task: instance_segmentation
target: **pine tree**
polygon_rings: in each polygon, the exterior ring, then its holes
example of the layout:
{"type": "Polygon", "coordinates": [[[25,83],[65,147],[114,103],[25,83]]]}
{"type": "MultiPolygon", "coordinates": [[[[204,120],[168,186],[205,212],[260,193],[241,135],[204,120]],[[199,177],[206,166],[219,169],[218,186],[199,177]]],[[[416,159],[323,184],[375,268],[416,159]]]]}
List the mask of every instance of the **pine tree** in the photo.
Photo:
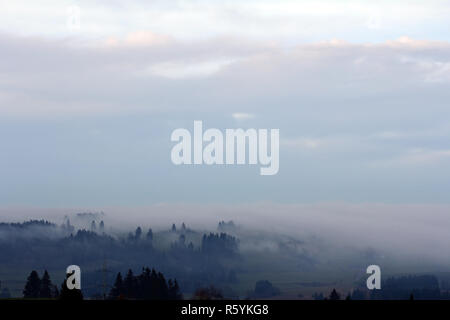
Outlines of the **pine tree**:
{"type": "Polygon", "coordinates": [[[46,269],[42,278],[41,283],[39,295],[40,298],[51,298],[53,297],[52,293],[53,289],[53,285],[50,279],[50,277],[47,270],[46,269]]]}
{"type": "Polygon", "coordinates": [[[135,240],[138,241],[140,240],[142,234],[142,230],[141,227],[138,227],[135,232],[135,240]]]}
{"type": "Polygon", "coordinates": [[[38,298],[39,296],[41,281],[38,274],[34,269],[27,278],[27,282],[23,291],[24,298],[38,298]]]}
{"type": "Polygon", "coordinates": [[[124,282],[124,291],[125,297],[130,298],[135,298],[135,278],[131,269],[129,269],[127,274],[123,282],[124,282]]]}
{"type": "Polygon", "coordinates": [[[172,300],[182,300],[182,295],[180,291],[176,278],[173,283],[171,279],[168,280],[169,294],[169,299],[172,300]]]}
{"type": "Polygon", "coordinates": [[[117,275],[114,285],[109,294],[109,298],[112,299],[116,299],[123,295],[124,295],[124,284],[121,273],[119,272],[117,275]]]}
{"type": "Polygon", "coordinates": [[[177,281],[168,280],[167,283],[163,274],[147,267],[144,267],[140,275],[134,276],[131,268],[123,280],[121,274],[122,273],[118,273],[114,286],[110,292],[109,297],[111,299],[121,298],[124,297],[132,299],[157,300],[178,300],[183,299],[177,281]]]}
{"type": "Polygon", "coordinates": [[[74,225],[73,227],[70,223],[70,219],[68,218],[66,222],[66,228],[68,232],[73,232],[75,230],[74,225]]]}
{"type": "Polygon", "coordinates": [[[335,290],[337,289],[333,289],[329,297],[329,300],[340,300],[340,294],[335,290]]]}

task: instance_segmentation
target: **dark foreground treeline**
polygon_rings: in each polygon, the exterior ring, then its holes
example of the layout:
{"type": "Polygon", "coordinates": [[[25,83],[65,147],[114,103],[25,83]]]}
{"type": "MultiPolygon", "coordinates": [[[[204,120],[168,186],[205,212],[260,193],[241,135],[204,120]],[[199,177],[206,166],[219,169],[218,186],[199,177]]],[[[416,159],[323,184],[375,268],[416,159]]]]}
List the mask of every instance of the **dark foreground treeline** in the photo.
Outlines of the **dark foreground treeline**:
{"type": "MultiPolygon", "coordinates": [[[[177,280],[166,280],[163,274],[147,267],[142,269],[142,273],[135,276],[130,268],[124,280],[120,272],[117,275],[114,285],[108,294],[101,298],[105,299],[116,300],[128,299],[147,300],[180,300],[183,298],[177,280]]],[[[74,289],[68,290],[66,283],[67,278],[64,280],[59,289],[53,283],[47,270],[45,270],[42,278],[40,278],[38,272],[33,270],[28,277],[23,292],[23,298],[28,299],[49,299],[72,300],[83,300],[83,295],[81,290],[74,289]]]]}
{"type": "Polygon", "coordinates": [[[162,273],[156,272],[153,268],[151,271],[148,267],[143,269],[141,274],[136,276],[132,272],[131,268],[123,280],[121,273],[118,273],[113,287],[108,296],[109,299],[132,299],[155,300],[181,300],[183,296],[182,295],[176,279],[172,281],[170,278],[167,282],[162,273]]]}
{"type": "MultiPolygon", "coordinates": [[[[344,296],[335,289],[325,296],[321,293],[314,294],[313,298],[317,300],[412,300],[450,300],[450,292],[440,290],[436,277],[429,275],[422,275],[418,276],[407,276],[395,278],[389,278],[384,282],[381,290],[356,289],[344,296]]],[[[109,293],[99,298],[111,300],[182,300],[183,296],[176,280],[166,280],[162,273],[147,267],[142,269],[141,274],[135,275],[130,268],[124,279],[119,271],[116,277],[114,284],[109,293]]],[[[32,271],[27,279],[23,293],[23,297],[27,299],[49,299],[72,300],[83,300],[82,290],[69,290],[64,280],[59,290],[52,282],[49,274],[46,270],[41,279],[36,271],[32,271]]],[[[254,294],[252,298],[269,298],[277,295],[279,291],[268,280],[256,282],[254,294]]],[[[212,286],[197,289],[191,299],[212,300],[223,299],[222,291],[212,286]]]]}

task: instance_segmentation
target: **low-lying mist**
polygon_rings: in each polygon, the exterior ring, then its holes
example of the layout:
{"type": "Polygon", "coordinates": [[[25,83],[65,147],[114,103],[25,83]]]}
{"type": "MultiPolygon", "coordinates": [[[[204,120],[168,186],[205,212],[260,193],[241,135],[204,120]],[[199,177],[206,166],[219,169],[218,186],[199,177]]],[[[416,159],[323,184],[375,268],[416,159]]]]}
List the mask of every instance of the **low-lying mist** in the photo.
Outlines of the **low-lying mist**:
{"type": "MultiPolygon", "coordinates": [[[[287,236],[299,240],[314,239],[322,241],[324,250],[333,250],[339,248],[369,249],[400,259],[404,258],[410,261],[419,261],[430,266],[450,266],[450,257],[446,253],[450,245],[450,205],[360,204],[329,203],[325,204],[283,204],[262,203],[258,204],[223,205],[219,204],[196,205],[192,204],[158,204],[146,207],[132,208],[119,207],[38,209],[34,208],[0,208],[0,217],[3,222],[18,222],[30,219],[46,219],[60,224],[66,216],[71,216],[78,212],[105,212],[102,218],[106,222],[109,230],[115,232],[128,231],[139,226],[152,228],[156,230],[166,228],[174,223],[178,225],[184,222],[193,228],[213,232],[220,220],[233,220],[240,228],[242,235],[259,233],[258,241],[244,244],[241,249],[251,246],[255,248],[269,248],[274,245],[270,240],[273,235],[287,236]]],[[[78,220],[72,220],[76,227],[78,220]]]]}

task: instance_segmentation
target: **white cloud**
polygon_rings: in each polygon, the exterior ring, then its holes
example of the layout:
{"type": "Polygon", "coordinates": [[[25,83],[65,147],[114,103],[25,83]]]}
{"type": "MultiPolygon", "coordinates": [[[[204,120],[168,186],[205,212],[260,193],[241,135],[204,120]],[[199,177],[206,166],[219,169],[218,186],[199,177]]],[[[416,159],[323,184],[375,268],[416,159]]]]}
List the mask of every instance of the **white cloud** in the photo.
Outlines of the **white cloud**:
{"type": "MultiPolygon", "coordinates": [[[[411,40],[400,40],[378,45],[362,45],[336,41],[300,45],[288,50],[272,43],[248,41],[241,38],[217,38],[191,42],[181,42],[152,33],[142,33],[117,39],[105,45],[105,40],[81,42],[42,39],[33,37],[0,36],[0,45],[6,49],[2,51],[0,86],[1,96],[10,102],[1,106],[0,114],[35,115],[104,112],[102,113],[136,110],[151,112],[169,111],[178,108],[185,110],[220,110],[230,114],[230,109],[238,110],[232,118],[243,119],[255,114],[263,119],[265,114],[276,111],[289,121],[295,117],[307,125],[311,124],[310,118],[319,116],[319,107],[324,118],[314,121],[329,121],[333,127],[339,122],[367,120],[370,115],[374,124],[379,123],[377,118],[393,112],[400,117],[403,112],[431,113],[442,108],[449,91],[444,87],[450,55],[450,43],[420,42],[420,47],[411,40]],[[391,101],[402,100],[401,104],[392,105],[379,102],[386,97],[391,101]],[[432,83],[423,81],[432,74],[441,80],[432,83]],[[201,89],[196,95],[191,93],[201,89]]],[[[313,142],[300,141],[300,144],[314,146],[313,142]]]]}
{"type": "Polygon", "coordinates": [[[185,79],[203,77],[207,77],[213,75],[221,70],[230,64],[231,64],[237,60],[233,59],[229,59],[221,60],[217,60],[194,62],[163,62],[152,65],[146,71],[137,73],[142,75],[148,73],[155,75],[160,76],[171,79],[185,79]]]}
{"type": "Polygon", "coordinates": [[[254,114],[246,113],[233,113],[232,116],[234,119],[239,120],[245,120],[254,118],[255,116],[254,114]]]}

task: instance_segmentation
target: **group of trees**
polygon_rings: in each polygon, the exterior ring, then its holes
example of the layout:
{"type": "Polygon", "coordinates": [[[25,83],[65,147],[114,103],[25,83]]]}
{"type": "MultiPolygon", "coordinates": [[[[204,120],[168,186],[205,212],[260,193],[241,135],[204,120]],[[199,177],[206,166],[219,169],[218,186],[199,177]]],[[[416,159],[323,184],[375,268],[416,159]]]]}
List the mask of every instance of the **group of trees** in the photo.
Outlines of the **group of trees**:
{"type": "Polygon", "coordinates": [[[235,231],[237,227],[236,226],[232,220],[226,222],[222,220],[222,221],[219,222],[217,228],[218,231],[225,232],[235,231]]]}
{"type": "Polygon", "coordinates": [[[130,243],[136,243],[142,240],[145,240],[146,242],[151,244],[153,239],[153,232],[151,228],[149,228],[149,229],[145,235],[145,238],[142,236],[143,232],[141,227],[139,226],[138,226],[134,233],[134,234],[130,232],[127,237],[127,241],[130,243]]]}
{"type": "MultiPolygon", "coordinates": [[[[135,276],[130,268],[124,280],[120,272],[117,275],[114,285],[109,294],[108,299],[131,299],[154,300],[182,300],[182,295],[177,280],[166,280],[163,274],[147,267],[143,269],[141,274],[135,276]]],[[[53,299],[58,298],[62,300],[82,300],[83,296],[81,290],[75,289],[68,289],[66,282],[67,278],[63,281],[60,292],[57,287],[53,284],[46,269],[42,278],[40,278],[38,272],[33,270],[28,277],[23,292],[23,297],[29,299],[53,299]]]]}
{"type": "MultiPolygon", "coordinates": [[[[321,292],[322,293],[314,293],[312,296],[314,300],[341,300],[341,295],[334,287],[333,289],[329,295],[327,296],[323,296],[325,295],[321,292]]],[[[350,293],[346,296],[345,300],[351,300],[351,295],[350,293]]]]}
{"type": "Polygon", "coordinates": [[[182,299],[182,295],[177,280],[166,280],[164,276],[161,272],[156,272],[153,268],[151,271],[148,267],[143,269],[141,274],[135,276],[132,270],[130,269],[124,279],[119,271],[117,275],[114,285],[109,294],[109,299],[133,299],[156,300],[178,300],[182,299]]]}
{"type": "Polygon", "coordinates": [[[201,249],[203,253],[211,254],[215,254],[219,253],[223,256],[236,254],[238,250],[238,242],[236,238],[227,234],[223,232],[219,234],[211,233],[208,235],[203,235],[201,246],[201,249]]]}
{"type": "Polygon", "coordinates": [[[33,270],[28,277],[23,292],[23,297],[27,299],[55,299],[57,298],[63,300],[82,300],[83,296],[81,290],[75,289],[69,290],[66,284],[66,280],[64,280],[61,286],[61,290],[59,291],[56,285],[53,284],[50,278],[50,275],[46,269],[42,278],[40,278],[37,271],[33,270]]]}
{"type": "Polygon", "coordinates": [[[35,226],[52,227],[56,227],[56,225],[46,220],[40,219],[42,220],[31,220],[20,223],[9,223],[1,222],[0,225],[0,229],[26,229],[35,226]]]}
{"type": "MultiPolygon", "coordinates": [[[[102,233],[105,231],[105,227],[103,219],[99,224],[98,230],[101,234],[102,233]]],[[[95,220],[92,220],[90,227],[90,231],[95,232],[97,231],[97,228],[95,220]]]]}
{"type": "MultiPolygon", "coordinates": [[[[207,234],[190,229],[184,224],[176,225],[173,232],[170,224],[167,229],[155,232],[151,228],[137,227],[127,237],[127,233],[115,234],[99,231],[101,223],[96,223],[96,231],[88,230],[94,217],[88,216],[82,220],[89,227],[85,229],[77,229],[67,217],[61,226],[42,220],[14,224],[0,223],[0,232],[7,235],[0,240],[0,266],[14,265],[31,270],[38,265],[44,265],[47,270],[62,270],[75,261],[79,265],[90,266],[83,269],[83,279],[85,284],[83,291],[86,297],[93,297],[98,294],[105,295],[98,289],[100,280],[99,274],[101,266],[106,262],[114,261],[114,268],[101,276],[104,281],[112,285],[119,270],[139,270],[144,265],[150,265],[171,278],[176,278],[180,286],[187,292],[192,292],[198,288],[210,285],[223,286],[237,281],[236,274],[240,259],[236,259],[238,252],[238,240],[224,232],[207,234]]],[[[62,290],[58,282],[58,291],[62,290]]],[[[38,276],[42,276],[41,270],[38,276]]]]}
{"type": "Polygon", "coordinates": [[[28,277],[25,287],[23,291],[24,298],[54,298],[59,297],[59,292],[57,286],[53,285],[48,272],[45,270],[42,278],[39,277],[37,271],[33,270],[28,277]]]}
{"type": "MultiPolygon", "coordinates": [[[[188,230],[185,223],[183,222],[181,226],[181,232],[184,232],[188,230]]],[[[177,232],[177,229],[175,223],[173,223],[171,228],[171,232],[177,232]]]]}

